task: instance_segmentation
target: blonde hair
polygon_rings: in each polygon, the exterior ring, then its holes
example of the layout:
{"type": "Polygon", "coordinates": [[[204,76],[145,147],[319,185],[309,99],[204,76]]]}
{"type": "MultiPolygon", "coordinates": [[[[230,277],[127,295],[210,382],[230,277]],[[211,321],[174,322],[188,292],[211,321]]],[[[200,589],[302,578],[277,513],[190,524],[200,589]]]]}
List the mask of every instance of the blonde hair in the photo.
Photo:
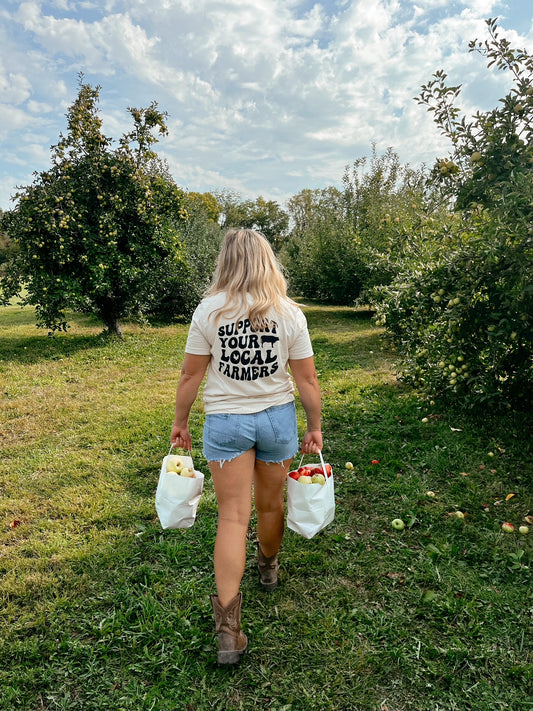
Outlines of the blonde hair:
{"type": "Polygon", "coordinates": [[[218,258],[211,285],[206,292],[206,297],[223,292],[227,294],[226,304],[212,313],[216,321],[223,316],[247,317],[255,331],[269,325],[268,312],[272,309],[279,313],[285,311],[288,303],[296,305],[287,295],[287,284],[280,265],[269,242],[260,232],[250,229],[229,229],[225,235],[218,258]]]}

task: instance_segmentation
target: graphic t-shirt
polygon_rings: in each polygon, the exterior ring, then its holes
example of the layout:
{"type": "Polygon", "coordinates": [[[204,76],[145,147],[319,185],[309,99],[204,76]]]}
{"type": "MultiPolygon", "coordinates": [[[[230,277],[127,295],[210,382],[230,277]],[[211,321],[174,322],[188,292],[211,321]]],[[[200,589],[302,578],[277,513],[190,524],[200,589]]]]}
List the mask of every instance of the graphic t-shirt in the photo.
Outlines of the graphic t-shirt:
{"type": "Polygon", "coordinates": [[[288,360],[311,357],[313,352],[305,317],[299,308],[287,302],[285,313],[269,313],[269,326],[255,332],[247,318],[220,318],[216,320],[211,314],[226,303],[225,294],[220,293],[203,300],[193,314],[185,351],[195,355],[211,355],[203,396],[205,413],[209,414],[222,413],[254,413],[270,407],[284,404],[294,400],[294,387],[287,369],[288,360]]]}

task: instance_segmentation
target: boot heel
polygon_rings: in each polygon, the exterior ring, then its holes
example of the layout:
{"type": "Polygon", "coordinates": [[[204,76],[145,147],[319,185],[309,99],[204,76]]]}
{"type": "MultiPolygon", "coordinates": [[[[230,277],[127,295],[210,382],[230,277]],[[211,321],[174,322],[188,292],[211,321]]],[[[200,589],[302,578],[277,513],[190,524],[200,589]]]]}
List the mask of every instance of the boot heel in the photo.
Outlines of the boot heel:
{"type": "Polygon", "coordinates": [[[239,663],[241,655],[246,651],[246,648],[240,651],[217,651],[217,663],[220,665],[233,665],[239,663]]]}
{"type": "Polygon", "coordinates": [[[257,542],[257,565],[259,573],[261,587],[266,591],[272,591],[276,589],[278,585],[278,578],[279,564],[277,558],[277,554],[270,557],[266,557],[261,550],[259,542],[257,542]]]}

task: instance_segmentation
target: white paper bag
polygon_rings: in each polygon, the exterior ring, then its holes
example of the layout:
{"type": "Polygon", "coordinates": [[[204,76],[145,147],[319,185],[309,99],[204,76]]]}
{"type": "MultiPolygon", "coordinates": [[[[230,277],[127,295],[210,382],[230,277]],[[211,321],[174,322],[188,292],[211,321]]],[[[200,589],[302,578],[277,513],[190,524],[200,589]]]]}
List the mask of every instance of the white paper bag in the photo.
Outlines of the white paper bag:
{"type": "Polygon", "coordinates": [[[305,465],[307,467],[322,467],[326,479],[325,484],[302,484],[288,476],[287,481],[287,527],[306,538],[310,539],[334,520],[335,511],[335,502],[333,472],[329,478],[326,473],[326,469],[322,454],[319,452],[321,464],[305,465]]]}
{"type": "Polygon", "coordinates": [[[191,468],[194,473],[194,477],[185,477],[173,472],[167,472],[167,462],[172,451],[172,447],[170,453],[163,459],[155,499],[156,509],[162,528],[187,528],[192,526],[195,520],[198,506],[202,494],[204,479],[204,474],[194,469],[192,457],[183,455],[179,457],[185,467],[191,468]]]}

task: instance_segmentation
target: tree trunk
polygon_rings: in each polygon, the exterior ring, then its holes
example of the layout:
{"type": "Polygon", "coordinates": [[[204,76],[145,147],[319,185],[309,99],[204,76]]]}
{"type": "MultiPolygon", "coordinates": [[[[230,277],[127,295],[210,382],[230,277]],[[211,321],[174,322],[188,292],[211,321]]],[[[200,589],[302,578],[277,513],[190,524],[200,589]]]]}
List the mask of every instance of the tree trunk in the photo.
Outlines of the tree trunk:
{"type": "Polygon", "coordinates": [[[109,295],[101,298],[98,304],[98,309],[101,320],[104,322],[106,329],[109,335],[120,338],[123,338],[123,334],[121,329],[116,301],[109,295]]]}
{"type": "Polygon", "coordinates": [[[111,318],[106,319],[106,325],[109,335],[115,336],[122,339],[123,335],[120,324],[118,318],[111,317],[111,318]]]}

